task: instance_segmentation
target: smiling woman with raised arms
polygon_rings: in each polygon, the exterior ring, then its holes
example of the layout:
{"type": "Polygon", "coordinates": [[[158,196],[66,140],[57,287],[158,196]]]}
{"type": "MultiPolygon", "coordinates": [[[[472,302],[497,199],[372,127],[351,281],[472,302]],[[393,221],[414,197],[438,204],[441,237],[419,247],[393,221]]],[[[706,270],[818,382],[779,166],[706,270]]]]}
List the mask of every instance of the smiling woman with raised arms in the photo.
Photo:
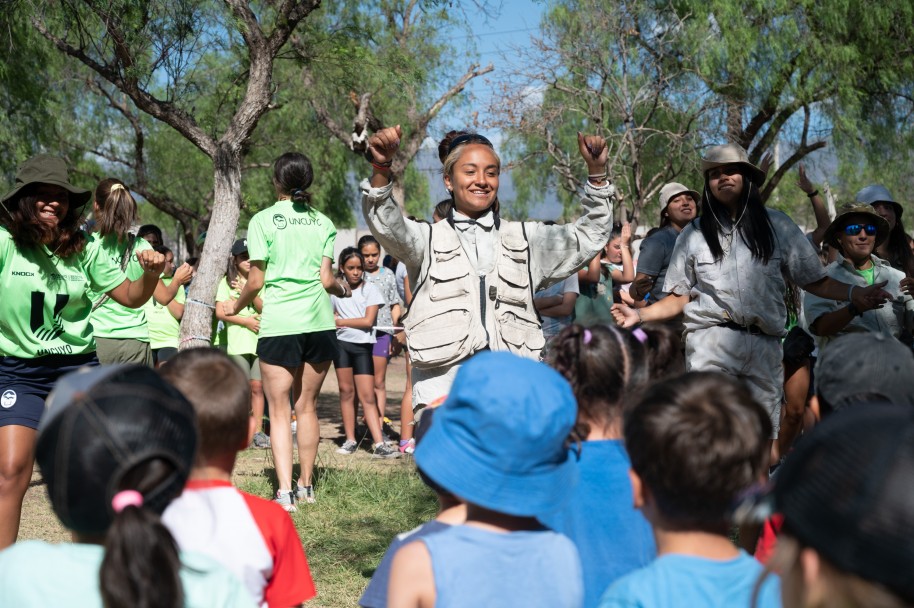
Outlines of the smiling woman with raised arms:
{"type": "Polygon", "coordinates": [[[400,126],[379,130],[369,141],[373,172],[370,182],[363,182],[363,212],[371,231],[387,251],[405,263],[415,293],[404,322],[413,369],[414,408],[419,409],[446,395],[459,365],[473,354],[486,349],[507,350],[526,357],[538,358],[544,345],[540,319],[533,304],[533,292],[568,277],[599,252],[608,239],[612,218],[611,200],[614,192],[606,173],[607,148],[603,137],[578,135],[579,150],[588,168],[589,179],[583,190],[581,218],[564,226],[501,220],[499,213],[498,193],[501,162],[490,141],[478,134],[461,134],[441,142],[446,152],[442,177],[454,203],[443,221],[432,224],[405,221],[399,206],[391,197],[390,164],[400,144],[400,126]]]}

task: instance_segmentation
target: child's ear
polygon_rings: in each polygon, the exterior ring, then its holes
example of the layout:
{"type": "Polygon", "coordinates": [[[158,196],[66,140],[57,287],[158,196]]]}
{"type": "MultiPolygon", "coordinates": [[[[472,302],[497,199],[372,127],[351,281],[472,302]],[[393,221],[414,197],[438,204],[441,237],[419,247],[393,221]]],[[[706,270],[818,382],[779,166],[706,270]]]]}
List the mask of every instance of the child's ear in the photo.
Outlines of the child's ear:
{"type": "Polygon", "coordinates": [[[628,472],[632,488],[633,500],[633,507],[636,509],[641,509],[644,507],[645,501],[644,495],[645,491],[641,478],[631,467],[628,472]]]}
{"type": "Polygon", "coordinates": [[[250,446],[253,440],[253,437],[256,431],[256,420],[253,416],[249,416],[249,426],[248,431],[244,445],[241,446],[240,450],[243,450],[250,446]]]}

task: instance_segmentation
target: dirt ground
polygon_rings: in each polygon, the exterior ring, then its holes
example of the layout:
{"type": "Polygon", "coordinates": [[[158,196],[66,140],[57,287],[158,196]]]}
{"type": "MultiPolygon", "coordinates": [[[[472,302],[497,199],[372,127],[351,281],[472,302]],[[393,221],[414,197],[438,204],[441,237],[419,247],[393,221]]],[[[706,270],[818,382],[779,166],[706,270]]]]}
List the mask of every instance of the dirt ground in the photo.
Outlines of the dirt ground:
{"type": "MultiPolygon", "coordinates": [[[[404,466],[406,459],[402,458],[390,461],[372,459],[366,447],[370,445],[370,439],[363,440],[361,449],[351,456],[340,456],[334,452],[344,439],[340,413],[338,386],[332,366],[323,385],[318,402],[318,414],[321,432],[321,443],[318,456],[318,464],[328,466],[345,459],[380,467],[387,466],[404,466]]],[[[44,483],[36,465],[29,490],[24,499],[19,540],[38,539],[57,542],[69,540],[69,534],[60,524],[51,509],[44,483]]],[[[399,422],[400,402],[405,384],[405,366],[403,356],[392,358],[388,370],[387,379],[388,393],[386,414],[392,421],[392,438],[396,439],[400,428],[399,422]]],[[[272,470],[272,456],[270,450],[251,450],[241,453],[235,471],[236,477],[263,475],[265,471],[272,470]]],[[[363,431],[365,426],[360,426],[358,430],[363,431]]]]}

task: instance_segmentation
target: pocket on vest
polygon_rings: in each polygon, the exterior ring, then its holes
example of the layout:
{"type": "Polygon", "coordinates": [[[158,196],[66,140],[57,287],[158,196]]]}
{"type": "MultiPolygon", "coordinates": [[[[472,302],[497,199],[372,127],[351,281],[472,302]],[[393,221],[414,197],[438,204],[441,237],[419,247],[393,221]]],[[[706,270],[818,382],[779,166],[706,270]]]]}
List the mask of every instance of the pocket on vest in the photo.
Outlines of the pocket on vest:
{"type": "Polygon", "coordinates": [[[436,302],[465,295],[468,293],[465,280],[469,273],[454,265],[446,266],[436,266],[434,270],[429,276],[429,299],[436,302]]]}
{"type": "Polygon", "coordinates": [[[497,270],[500,280],[498,291],[498,299],[503,302],[525,308],[530,297],[530,281],[525,258],[522,264],[515,260],[511,262],[503,259],[497,270]]]}
{"type": "Polygon", "coordinates": [[[528,320],[509,312],[502,316],[499,325],[501,338],[510,351],[522,356],[537,357],[545,344],[545,339],[539,324],[528,320]]]}
{"type": "Polygon", "coordinates": [[[469,332],[471,320],[470,312],[464,309],[454,309],[424,318],[411,325],[407,324],[408,346],[412,363],[421,368],[434,368],[459,361],[467,355],[469,332]]]}

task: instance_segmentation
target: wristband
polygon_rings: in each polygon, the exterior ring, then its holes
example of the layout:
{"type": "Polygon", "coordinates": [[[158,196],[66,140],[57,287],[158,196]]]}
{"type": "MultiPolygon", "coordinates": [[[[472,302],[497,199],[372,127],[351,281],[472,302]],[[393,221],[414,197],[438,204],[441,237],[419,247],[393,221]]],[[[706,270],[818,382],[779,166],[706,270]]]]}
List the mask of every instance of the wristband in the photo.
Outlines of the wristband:
{"type": "Polygon", "coordinates": [[[634,309],[637,315],[638,319],[638,325],[643,324],[643,322],[639,308],[636,308],[634,309]]]}
{"type": "Polygon", "coordinates": [[[607,178],[608,174],[609,173],[604,173],[600,174],[592,174],[588,175],[588,178],[602,180],[607,178]]]}
{"type": "Polygon", "coordinates": [[[380,172],[387,172],[391,170],[391,163],[379,164],[374,162],[370,162],[373,168],[380,172]]]}
{"type": "Polygon", "coordinates": [[[851,284],[848,289],[847,298],[846,298],[848,302],[852,302],[852,294],[853,290],[856,286],[852,284],[851,284]]]}
{"type": "Polygon", "coordinates": [[[819,195],[819,191],[817,190],[812,191],[814,192],[808,193],[807,192],[807,196],[810,198],[812,198],[819,195]]]}

